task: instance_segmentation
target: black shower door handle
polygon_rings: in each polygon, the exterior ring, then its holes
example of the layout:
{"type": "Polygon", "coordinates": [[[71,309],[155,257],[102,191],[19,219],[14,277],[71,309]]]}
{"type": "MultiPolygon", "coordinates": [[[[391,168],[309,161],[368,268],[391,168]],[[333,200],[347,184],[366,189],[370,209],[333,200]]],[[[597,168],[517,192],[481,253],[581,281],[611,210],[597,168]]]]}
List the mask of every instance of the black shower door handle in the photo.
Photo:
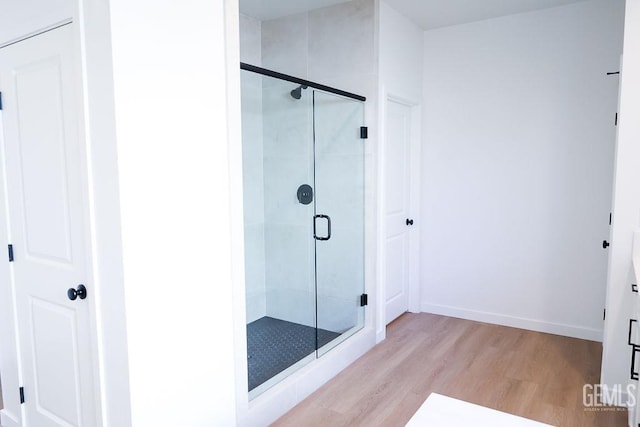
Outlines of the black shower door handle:
{"type": "Polygon", "coordinates": [[[314,238],[317,240],[324,241],[329,240],[331,237],[331,220],[329,216],[327,215],[320,214],[314,216],[313,227],[314,238]],[[323,218],[327,220],[327,225],[328,233],[326,237],[319,237],[316,232],[316,226],[318,217],[319,218],[323,218]]]}

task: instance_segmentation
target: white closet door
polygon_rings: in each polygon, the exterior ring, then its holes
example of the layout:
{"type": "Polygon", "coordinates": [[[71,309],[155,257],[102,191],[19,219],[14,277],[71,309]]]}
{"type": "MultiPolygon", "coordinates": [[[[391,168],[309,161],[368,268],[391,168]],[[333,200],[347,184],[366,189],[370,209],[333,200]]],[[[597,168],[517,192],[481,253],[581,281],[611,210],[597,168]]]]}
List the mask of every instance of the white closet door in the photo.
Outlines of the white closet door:
{"type": "Polygon", "coordinates": [[[409,306],[409,260],[410,234],[414,219],[409,216],[410,202],[410,179],[411,107],[388,99],[385,125],[384,174],[385,178],[384,199],[384,235],[385,271],[384,276],[386,300],[386,323],[389,323],[408,310],[409,306]]]}
{"type": "Polygon", "coordinates": [[[30,427],[69,426],[99,426],[96,414],[95,365],[93,290],[89,272],[90,248],[88,244],[86,178],[84,147],[79,123],[78,78],[74,65],[72,28],[71,24],[0,49],[0,89],[3,101],[3,166],[7,182],[8,220],[14,260],[11,264],[15,282],[20,354],[25,401],[24,425],[30,427]],[[86,295],[79,294],[73,301],[68,294],[68,289],[78,289],[81,284],[87,288],[86,295]]]}

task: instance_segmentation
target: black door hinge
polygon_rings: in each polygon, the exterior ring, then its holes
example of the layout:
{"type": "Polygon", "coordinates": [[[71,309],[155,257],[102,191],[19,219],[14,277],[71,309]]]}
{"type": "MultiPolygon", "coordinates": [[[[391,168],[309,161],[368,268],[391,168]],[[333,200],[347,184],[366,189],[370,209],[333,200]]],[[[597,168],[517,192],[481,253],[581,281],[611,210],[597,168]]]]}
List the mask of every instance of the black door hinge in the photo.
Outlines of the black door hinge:
{"type": "Polygon", "coordinates": [[[368,295],[366,294],[362,294],[360,297],[360,306],[362,307],[368,305],[368,295]]]}
{"type": "Polygon", "coordinates": [[[612,213],[610,213],[609,218],[609,225],[612,225],[612,213]]]}
{"type": "Polygon", "coordinates": [[[24,395],[24,387],[20,387],[19,389],[20,399],[20,404],[24,404],[25,400],[24,395]]]}
{"type": "Polygon", "coordinates": [[[603,320],[606,320],[606,309],[604,309],[603,312],[603,320]]]}
{"type": "Polygon", "coordinates": [[[619,125],[618,124],[618,113],[616,113],[615,116],[615,126],[619,125]]]}
{"type": "Polygon", "coordinates": [[[14,260],[14,255],[13,246],[14,245],[10,244],[8,246],[8,252],[9,262],[13,262],[14,260]]]}
{"type": "Polygon", "coordinates": [[[364,127],[360,127],[360,138],[363,139],[367,139],[368,137],[368,127],[362,126],[364,127]]]}
{"type": "Polygon", "coordinates": [[[2,94],[0,91],[0,110],[1,110],[3,109],[2,104],[2,94]]]}

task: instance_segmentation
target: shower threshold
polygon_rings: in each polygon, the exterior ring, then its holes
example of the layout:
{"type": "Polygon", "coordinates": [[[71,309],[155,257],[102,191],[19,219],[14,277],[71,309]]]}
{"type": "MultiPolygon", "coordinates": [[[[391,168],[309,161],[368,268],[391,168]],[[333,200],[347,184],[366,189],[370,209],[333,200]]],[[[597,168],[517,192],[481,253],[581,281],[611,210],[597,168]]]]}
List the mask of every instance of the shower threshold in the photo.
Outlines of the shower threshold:
{"type": "Polygon", "coordinates": [[[316,351],[316,332],[317,330],[318,349],[341,335],[337,333],[265,316],[247,325],[248,381],[250,391],[257,387],[316,351]]]}

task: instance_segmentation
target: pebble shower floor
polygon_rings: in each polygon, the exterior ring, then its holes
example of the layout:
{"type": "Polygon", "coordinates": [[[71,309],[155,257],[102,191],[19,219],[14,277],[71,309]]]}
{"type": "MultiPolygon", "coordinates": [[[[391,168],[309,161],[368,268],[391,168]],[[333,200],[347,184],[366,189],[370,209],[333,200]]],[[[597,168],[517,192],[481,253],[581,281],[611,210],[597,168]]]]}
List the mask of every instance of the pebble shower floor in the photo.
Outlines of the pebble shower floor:
{"type": "Polygon", "coordinates": [[[316,350],[339,336],[341,334],[269,317],[263,317],[247,325],[248,374],[249,386],[250,391],[304,358],[316,350]],[[317,347],[316,344],[316,330],[317,334],[317,347]]]}

